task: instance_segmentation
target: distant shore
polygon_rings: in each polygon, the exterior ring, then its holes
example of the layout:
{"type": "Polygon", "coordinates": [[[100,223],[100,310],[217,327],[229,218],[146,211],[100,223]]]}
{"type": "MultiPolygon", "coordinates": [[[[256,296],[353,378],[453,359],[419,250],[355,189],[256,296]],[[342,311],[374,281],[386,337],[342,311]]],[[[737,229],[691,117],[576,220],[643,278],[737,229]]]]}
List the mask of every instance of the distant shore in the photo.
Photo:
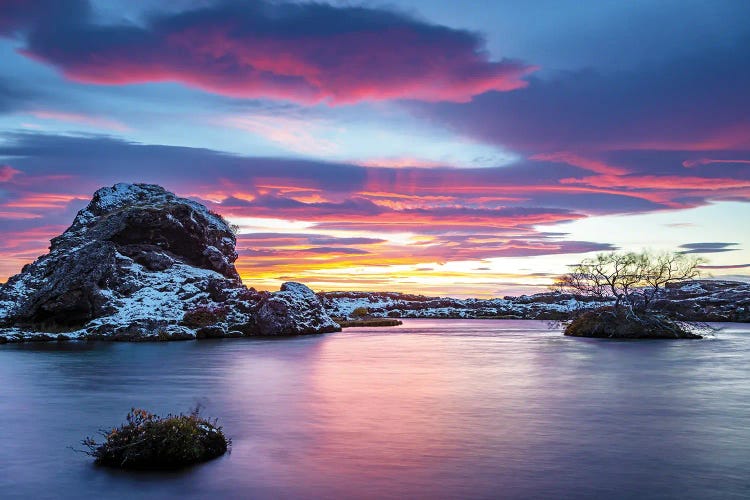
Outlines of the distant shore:
{"type": "Polygon", "coordinates": [[[382,327],[397,326],[402,324],[401,320],[390,318],[379,318],[359,319],[349,320],[351,319],[331,318],[343,328],[358,327],[382,327]]]}

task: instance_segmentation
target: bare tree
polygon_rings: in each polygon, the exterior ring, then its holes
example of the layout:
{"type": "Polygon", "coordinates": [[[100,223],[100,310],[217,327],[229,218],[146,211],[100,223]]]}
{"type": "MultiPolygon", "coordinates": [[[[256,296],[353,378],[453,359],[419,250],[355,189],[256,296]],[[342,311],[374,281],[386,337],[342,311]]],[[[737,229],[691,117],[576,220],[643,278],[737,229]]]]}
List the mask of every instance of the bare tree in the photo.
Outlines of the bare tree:
{"type": "Polygon", "coordinates": [[[643,277],[643,283],[639,291],[643,309],[648,309],[652,302],[657,296],[659,292],[663,289],[670,283],[695,279],[700,276],[700,271],[699,266],[705,262],[706,259],[691,257],[681,253],[662,253],[649,256],[648,266],[643,277]]]}
{"type": "Polygon", "coordinates": [[[614,308],[619,311],[623,307],[630,311],[647,310],[662,289],[671,283],[693,279],[700,275],[699,266],[704,260],[679,253],[654,253],[647,251],[640,252],[621,252],[601,253],[592,258],[585,259],[574,267],[569,273],[558,278],[554,287],[560,291],[589,296],[614,299],[614,308]]]}

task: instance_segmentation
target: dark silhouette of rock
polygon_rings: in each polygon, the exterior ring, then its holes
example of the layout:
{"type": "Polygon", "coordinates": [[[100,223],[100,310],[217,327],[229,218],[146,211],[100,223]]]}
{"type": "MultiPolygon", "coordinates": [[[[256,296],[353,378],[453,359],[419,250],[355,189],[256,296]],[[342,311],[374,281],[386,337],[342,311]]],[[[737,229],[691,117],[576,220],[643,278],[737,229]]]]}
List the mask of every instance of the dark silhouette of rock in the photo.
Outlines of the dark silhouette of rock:
{"type": "Polygon", "coordinates": [[[234,266],[237,257],[234,234],[224,219],[197,202],[179,197],[159,186],[143,184],[119,184],[97,190],[88,206],[77,214],[73,223],[63,234],[52,239],[49,253],[30,264],[0,288],[0,337],[6,340],[54,338],[62,331],[66,337],[125,340],[162,340],[259,334],[278,335],[328,332],[339,329],[322,308],[314,293],[302,285],[283,285],[289,289],[276,293],[258,292],[243,285],[234,266]],[[287,317],[273,321],[259,311],[277,307],[285,303],[287,317]],[[304,292],[305,300],[289,297],[291,289],[304,292]]]}

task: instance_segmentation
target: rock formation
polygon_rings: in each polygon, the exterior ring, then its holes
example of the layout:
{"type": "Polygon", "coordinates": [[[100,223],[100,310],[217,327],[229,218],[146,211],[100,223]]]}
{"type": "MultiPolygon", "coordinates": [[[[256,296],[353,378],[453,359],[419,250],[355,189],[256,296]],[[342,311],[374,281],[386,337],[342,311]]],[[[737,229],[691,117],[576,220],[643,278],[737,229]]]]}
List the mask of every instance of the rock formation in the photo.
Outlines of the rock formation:
{"type": "Polygon", "coordinates": [[[50,252],[25,267],[0,288],[0,341],[46,340],[57,338],[90,338],[124,340],[175,339],[259,335],[292,335],[337,331],[340,327],[325,313],[312,290],[298,283],[285,283],[277,293],[258,292],[243,285],[235,268],[235,236],[225,220],[197,202],[178,197],[159,186],[142,184],[118,184],[97,191],[88,206],[78,213],[72,225],[61,235],[51,240],[50,252]]]}
{"type": "Polygon", "coordinates": [[[315,333],[321,329],[329,329],[329,323],[333,322],[323,308],[321,303],[313,291],[301,283],[288,282],[281,285],[281,291],[271,295],[259,305],[256,321],[258,326],[258,332],[262,335],[273,335],[277,330],[293,334],[304,334],[315,333]]]}
{"type": "MultiPolygon", "coordinates": [[[[403,318],[512,319],[566,320],[582,310],[593,309],[611,304],[611,301],[556,292],[549,292],[513,297],[482,299],[462,299],[447,297],[433,297],[392,292],[322,292],[318,294],[327,312],[334,317],[353,317],[355,310],[363,308],[371,318],[403,318]]],[[[690,282],[673,283],[661,291],[652,308],[680,321],[713,322],[750,322],[750,283],[731,281],[709,280],[695,280],[690,282]]]]}

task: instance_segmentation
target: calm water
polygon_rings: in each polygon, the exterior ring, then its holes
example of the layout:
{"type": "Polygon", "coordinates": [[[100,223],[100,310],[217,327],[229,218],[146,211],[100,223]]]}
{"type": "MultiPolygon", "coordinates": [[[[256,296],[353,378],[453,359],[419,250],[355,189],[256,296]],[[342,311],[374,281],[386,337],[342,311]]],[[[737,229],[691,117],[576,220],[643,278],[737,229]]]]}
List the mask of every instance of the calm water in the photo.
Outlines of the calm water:
{"type": "Polygon", "coordinates": [[[566,338],[540,321],[451,321],[411,320],[394,329],[351,329],[339,334],[276,340],[239,339],[151,344],[95,343],[83,344],[0,346],[0,498],[377,498],[636,498],[750,498],[750,325],[728,325],[714,340],[621,342],[566,338]],[[235,444],[230,455],[184,472],[169,474],[122,473],[93,467],[87,457],[69,450],[83,437],[120,423],[132,405],[163,412],[185,410],[202,401],[207,415],[219,417],[235,444]]]}

